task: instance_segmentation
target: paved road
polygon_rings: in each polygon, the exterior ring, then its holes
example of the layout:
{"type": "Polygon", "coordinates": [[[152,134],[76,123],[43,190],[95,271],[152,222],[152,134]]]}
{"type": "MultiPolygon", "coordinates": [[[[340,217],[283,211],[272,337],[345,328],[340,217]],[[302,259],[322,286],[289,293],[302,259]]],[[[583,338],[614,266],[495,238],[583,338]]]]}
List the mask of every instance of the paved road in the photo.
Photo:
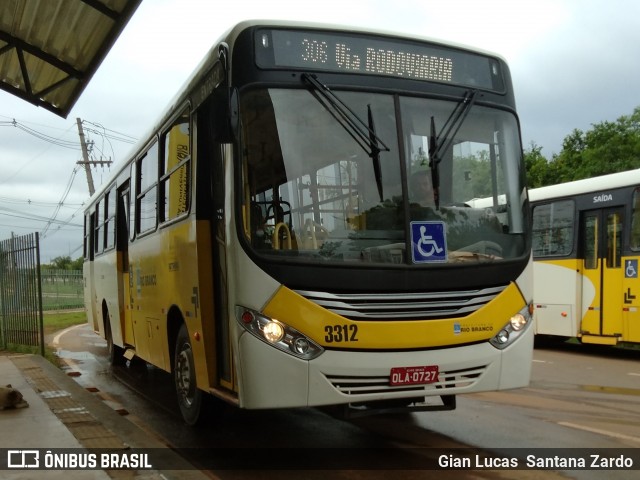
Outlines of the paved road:
{"type": "MultiPolygon", "coordinates": [[[[222,419],[211,420],[205,428],[195,429],[184,426],[175,412],[176,407],[170,375],[155,368],[139,365],[114,370],[107,364],[105,343],[84,325],[69,331],[57,338],[59,353],[80,375],[76,380],[86,387],[96,387],[105,392],[115,405],[128,410],[130,419],[155,432],[169,444],[177,448],[212,447],[237,447],[256,452],[266,446],[290,449],[311,447],[327,455],[327,463],[341,461],[330,457],[331,448],[343,448],[356,452],[392,446],[451,448],[472,447],[487,449],[499,458],[506,448],[522,448],[515,453],[524,457],[533,449],[544,448],[628,448],[640,454],[640,352],[618,352],[611,349],[564,345],[536,349],[530,387],[511,391],[458,396],[458,408],[454,411],[371,417],[348,421],[335,418],[329,412],[315,409],[278,410],[250,412],[230,409],[222,419]]],[[[552,478],[552,472],[481,471],[482,478],[552,478]]],[[[602,477],[602,471],[572,471],[564,473],[573,478],[589,480],[602,477]]],[[[635,478],[637,473],[628,471],[606,471],[606,478],[617,479],[635,478]]],[[[415,478],[429,478],[417,470],[415,478]]],[[[413,478],[407,471],[403,471],[402,478],[413,478]]]]}

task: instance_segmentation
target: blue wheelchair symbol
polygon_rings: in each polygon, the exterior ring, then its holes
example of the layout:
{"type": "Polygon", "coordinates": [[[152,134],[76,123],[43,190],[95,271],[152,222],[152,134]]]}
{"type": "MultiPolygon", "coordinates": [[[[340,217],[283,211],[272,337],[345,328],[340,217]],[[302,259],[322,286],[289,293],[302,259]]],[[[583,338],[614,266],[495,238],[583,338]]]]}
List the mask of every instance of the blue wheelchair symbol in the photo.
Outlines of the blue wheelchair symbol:
{"type": "Polygon", "coordinates": [[[625,278],[638,278],[638,260],[636,259],[632,259],[630,260],[626,260],[625,263],[625,278]]]}
{"type": "Polygon", "coordinates": [[[413,263],[438,262],[445,262],[447,259],[447,254],[444,222],[436,221],[421,221],[417,222],[411,222],[412,252],[413,263]]]}

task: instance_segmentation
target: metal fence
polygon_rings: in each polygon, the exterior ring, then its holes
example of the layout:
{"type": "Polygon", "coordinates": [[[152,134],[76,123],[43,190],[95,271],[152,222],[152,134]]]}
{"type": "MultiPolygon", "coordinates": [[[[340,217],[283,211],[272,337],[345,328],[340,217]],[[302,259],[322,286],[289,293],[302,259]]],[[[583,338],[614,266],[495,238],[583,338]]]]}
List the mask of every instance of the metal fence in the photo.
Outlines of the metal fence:
{"type": "Polygon", "coordinates": [[[84,308],[83,285],[83,278],[81,270],[68,270],[46,269],[41,270],[41,283],[43,306],[43,311],[79,309],[84,308]]]}
{"type": "Polygon", "coordinates": [[[39,255],[39,237],[37,233],[23,236],[13,236],[9,239],[0,241],[0,345],[6,348],[8,344],[14,344],[40,347],[40,351],[44,356],[44,338],[42,306],[42,298],[39,255]]]}

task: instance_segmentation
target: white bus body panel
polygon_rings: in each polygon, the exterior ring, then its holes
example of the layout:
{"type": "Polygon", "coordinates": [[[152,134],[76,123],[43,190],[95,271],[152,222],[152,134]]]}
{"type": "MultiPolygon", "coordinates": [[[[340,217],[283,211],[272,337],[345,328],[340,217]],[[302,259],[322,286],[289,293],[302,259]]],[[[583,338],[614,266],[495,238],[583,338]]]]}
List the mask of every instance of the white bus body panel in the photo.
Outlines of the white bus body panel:
{"type": "Polygon", "coordinates": [[[561,266],[543,262],[535,262],[533,268],[535,281],[534,286],[534,314],[535,330],[536,334],[573,337],[578,335],[582,318],[592,302],[595,295],[595,287],[590,280],[574,270],[561,266]]]}
{"type": "Polygon", "coordinates": [[[316,359],[307,362],[282,352],[247,333],[242,334],[239,344],[241,362],[239,375],[240,389],[240,406],[249,409],[331,405],[392,399],[461,394],[526,387],[529,383],[532,360],[534,328],[528,328],[514,344],[502,351],[496,349],[487,342],[466,346],[417,352],[370,352],[326,351],[316,359]],[[480,374],[471,381],[459,380],[465,385],[442,389],[433,385],[396,389],[387,384],[392,367],[426,366],[438,365],[441,381],[448,371],[474,370],[480,374]],[[380,378],[380,385],[371,388],[376,392],[351,394],[338,388],[341,383],[363,380],[368,381],[367,376],[380,378]]]}
{"type": "Polygon", "coordinates": [[[122,280],[117,273],[116,264],[117,258],[115,249],[98,257],[93,261],[94,289],[94,300],[96,317],[94,320],[98,327],[95,331],[105,338],[105,333],[102,316],[103,308],[103,302],[105,303],[109,313],[112,337],[116,345],[123,345],[121,326],[120,309],[121,302],[119,284],[122,280]]]}

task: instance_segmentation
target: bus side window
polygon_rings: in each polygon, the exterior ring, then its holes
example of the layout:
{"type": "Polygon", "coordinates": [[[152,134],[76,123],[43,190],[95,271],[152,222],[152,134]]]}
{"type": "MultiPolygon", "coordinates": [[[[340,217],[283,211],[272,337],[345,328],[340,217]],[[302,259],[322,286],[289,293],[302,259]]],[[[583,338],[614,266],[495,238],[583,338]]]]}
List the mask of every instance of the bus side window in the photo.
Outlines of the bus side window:
{"type": "Polygon", "coordinates": [[[105,249],[107,250],[115,248],[116,234],[115,224],[116,206],[116,191],[115,186],[107,193],[105,207],[105,242],[106,240],[105,249]]]}
{"type": "Polygon", "coordinates": [[[633,194],[632,207],[631,230],[630,248],[635,251],[640,250],[640,189],[636,189],[633,194]]]}
{"type": "Polygon", "coordinates": [[[139,185],[136,174],[136,161],[131,164],[130,178],[131,180],[131,190],[127,196],[127,200],[129,201],[129,206],[128,210],[129,216],[129,230],[130,240],[133,241],[135,237],[136,231],[136,220],[137,218],[135,204],[136,204],[137,194],[140,190],[139,185]]]}
{"type": "Polygon", "coordinates": [[[607,230],[607,243],[606,247],[607,249],[606,264],[607,268],[621,268],[621,262],[622,239],[623,223],[623,216],[618,212],[612,212],[606,216],[607,230]]]}
{"type": "Polygon", "coordinates": [[[585,217],[583,230],[584,234],[583,242],[584,262],[585,269],[598,269],[598,218],[595,214],[585,217]]]}
{"type": "Polygon", "coordinates": [[[138,218],[138,233],[144,233],[155,229],[157,225],[157,193],[158,171],[158,145],[156,141],[138,161],[139,191],[136,205],[138,218]]]}
{"type": "Polygon", "coordinates": [[[90,224],[90,216],[87,214],[85,214],[84,219],[83,242],[83,256],[85,260],[89,260],[90,259],[88,249],[89,232],[90,224]]]}
{"type": "Polygon", "coordinates": [[[94,224],[95,233],[94,236],[94,254],[98,254],[102,252],[103,247],[104,243],[103,238],[103,200],[96,203],[96,209],[94,219],[95,219],[94,224]]]}
{"type": "Polygon", "coordinates": [[[573,247],[574,229],[574,213],[575,209],[573,201],[569,200],[565,200],[552,203],[534,206],[533,213],[533,217],[532,244],[534,257],[569,255],[572,251],[573,247]]]}
{"type": "Polygon", "coordinates": [[[191,159],[189,109],[185,109],[182,113],[174,122],[163,138],[163,160],[161,164],[162,171],[160,180],[161,188],[160,210],[161,222],[172,220],[188,212],[191,188],[191,159]]]}
{"type": "Polygon", "coordinates": [[[85,216],[85,224],[84,247],[84,256],[85,260],[94,260],[94,231],[95,213],[87,213],[85,216]]]}
{"type": "Polygon", "coordinates": [[[129,231],[130,225],[129,221],[130,205],[130,184],[128,180],[117,190],[116,223],[116,246],[118,251],[122,252],[121,265],[122,271],[126,272],[129,271],[128,244],[129,240],[129,231]]]}

